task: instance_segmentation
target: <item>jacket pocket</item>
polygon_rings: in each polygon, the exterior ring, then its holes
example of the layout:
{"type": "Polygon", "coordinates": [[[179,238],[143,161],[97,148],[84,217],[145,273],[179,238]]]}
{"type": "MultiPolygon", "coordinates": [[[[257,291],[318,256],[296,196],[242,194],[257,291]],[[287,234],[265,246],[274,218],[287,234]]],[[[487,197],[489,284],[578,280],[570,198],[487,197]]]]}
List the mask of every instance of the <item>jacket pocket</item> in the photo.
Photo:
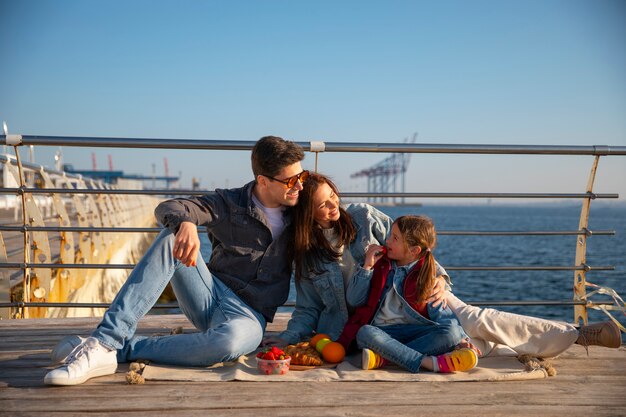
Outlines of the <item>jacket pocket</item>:
{"type": "Polygon", "coordinates": [[[243,252],[245,247],[255,252],[264,252],[271,243],[271,234],[260,222],[244,213],[234,212],[230,214],[230,222],[224,225],[224,229],[222,229],[222,233],[215,233],[219,239],[225,245],[236,247],[243,252]]]}
{"type": "Polygon", "coordinates": [[[312,281],[313,285],[319,296],[322,301],[327,309],[338,309],[337,297],[338,295],[331,281],[332,276],[328,273],[315,277],[312,281]]]}

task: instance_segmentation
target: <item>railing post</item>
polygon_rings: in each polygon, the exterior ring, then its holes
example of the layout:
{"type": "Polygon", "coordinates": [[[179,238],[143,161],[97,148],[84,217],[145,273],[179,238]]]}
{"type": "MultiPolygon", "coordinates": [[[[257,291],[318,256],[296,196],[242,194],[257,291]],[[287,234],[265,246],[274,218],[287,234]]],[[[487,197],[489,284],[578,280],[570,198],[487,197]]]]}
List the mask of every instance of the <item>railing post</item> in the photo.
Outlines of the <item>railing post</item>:
{"type": "MultiPolygon", "coordinates": [[[[10,275],[7,270],[2,270],[0,273],[0,302],[11,302],[11,294],[10,279],[10,275]]],[[[8,262],[6,247],[1,232],[0,234],[0,262],[3,263],[8,262]]],[[[0,319],[8,319],[12,317],[11,312],[11,308],[0,308],[0,319]]]]}
{"type": "MultiPolygon", "coordinates": [[[[594,197],[592,191],[600,155],[596,155],[594,160],[589,177],[586,191],[589,196],[583,200],[579,224],[579,230],[584,231],[588,231],[588,223],[591,201],[594,197]]],[[[586,276],[587,268],[575,271],[574,284],[574,300],[586,301],[586,276]]],[[[586,246],[587,234],[578,236],[576,250],[575,265],[580,266],[586,266],[586,246]]],[[[588,318],[586,305],[575,305],[574,310],[574,322],[578,324],[581,319],[583,324],[587,324],[588,318]]]]}
{"type": "MultiPolygon", "coordinates": [[[[23,226],[45,226],[42,214],[35,201],[33,194],[29,192],[25,179],[25,173],[19,155],[19,151],[16,145],[15,149],[17,165],[17,169],[9,163],[4,165],[21,185],[23,226]]],[[[45,302],[50,301],[51,285],[51,269],[33,267],[24,269],[24,288],[23,297],[25,302],[33,301],[38,302],[45,302]]],[[[35,263],[46,263],[51,261],[51,253],[47,232],[29,231],[24,230],[24,263],[30,264],[32,258],[35,263]]],[[[24,309],[22,318],[45,317],[47,308],[24,309]]]]}
{"type": "Polygon", "coordinates": [[[325,152],[326,146],[325,142],[321,141],[311,141],[310,144],[310,151],[315,153],[315,161],[314,172],[318,172],[318,156],[320,152],[325,152]]]}

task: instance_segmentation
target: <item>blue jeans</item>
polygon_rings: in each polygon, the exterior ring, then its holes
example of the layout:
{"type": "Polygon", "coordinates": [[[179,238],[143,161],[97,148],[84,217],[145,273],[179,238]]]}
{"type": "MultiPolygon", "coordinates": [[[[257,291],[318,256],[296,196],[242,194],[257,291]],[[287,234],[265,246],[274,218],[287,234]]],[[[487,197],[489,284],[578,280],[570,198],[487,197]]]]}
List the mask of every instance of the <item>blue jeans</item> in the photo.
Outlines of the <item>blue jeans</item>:
{"type": "Polygon", "coordinates": [[[261,342],[266,324],[264,317],[245,303],[223,283],[211,274],[199,253],[196,267],[187,267],[173,256],[174,235],[168,230],[164,230],[157,237],[144,256],[138,263],[108,309],[98,327],[92,334],[104,346],[118,350],[118,362],[146,359],[165,364],[188,366],[208,366],[219,362],[233,360],[256,349],[261,342]],[[138,321],[151,309],[166,286],[170,281],[182,311],[199,332],[187,334],[147,337],[134,335],[138,321]]]}
{"type": "Polygon", "coordinates": [[[402,324],[377,327],[370,325],[363,326],[358,332],[356,338],[359,349],[368,348],[388,360],[413,373],[419,372],[422,359],[425,355],[439,355],[453,350],[456,345],[462,341],[465,336],[460,325],[454,322],[433,325],[402,324]]]}

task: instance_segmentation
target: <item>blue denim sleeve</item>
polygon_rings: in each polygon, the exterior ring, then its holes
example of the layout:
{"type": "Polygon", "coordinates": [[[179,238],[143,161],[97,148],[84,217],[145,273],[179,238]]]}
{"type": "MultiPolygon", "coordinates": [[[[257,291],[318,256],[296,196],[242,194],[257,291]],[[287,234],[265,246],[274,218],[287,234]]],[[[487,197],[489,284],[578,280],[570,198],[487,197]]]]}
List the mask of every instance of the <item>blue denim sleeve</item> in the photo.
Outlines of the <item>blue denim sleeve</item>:
{"type": "Polygon", "coordinates": [[[357,307],[365,304],[369,294],[371,279],[373,275],[373,270],[366,270],[359,266],[357,272],[352,277],[348,283],[348,286],[346,292],[346,300],[348,305],[352,307],[357,307]]]}
{"type": "Polygon", "coordinates": [[[428,312],[431,320],[440,323],[448,323],[453,322],[460,326],[458,319],[452,310],[448,307],[443,308],[441,304],[434,308],[431,302],[428,306],[428,312]]]}
{"type": "Polygon", "coordinates": [[[386,237],[391,229],[392,222],[390,218],[386,215],[372,206],[361,203],[359,204],[351,204],[346,207],[352,218],[357,230],[357,235],[355,239],[351,244],[351,250],[357,263],[363,262],[367,246],[374,243],[384,245],[386,237]]]}
{"type": "Polygon", "coordinates": [[[374,236],[380,243],[384,245],[386,239],[391,230],[392,225],[393,223],[391,218],[377,209],[371,206],[371,213],[372,224],[371,229],[374,236]]]}

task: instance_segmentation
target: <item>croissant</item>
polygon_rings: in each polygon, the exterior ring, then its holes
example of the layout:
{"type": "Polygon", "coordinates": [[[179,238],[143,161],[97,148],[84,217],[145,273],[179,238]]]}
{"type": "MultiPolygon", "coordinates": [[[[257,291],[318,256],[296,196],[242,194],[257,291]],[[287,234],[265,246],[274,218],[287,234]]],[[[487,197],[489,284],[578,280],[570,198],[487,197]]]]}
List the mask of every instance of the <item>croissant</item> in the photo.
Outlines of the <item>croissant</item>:
{"type": "Polygon", "coordinates": [[[301,342],[294,345],[290,345],[286,346],[283,350],[287,355],[291,356],[291,364],[298,365],[314,366],[318,366],[324,364],[318,352],[307,342],[301,342]]]}

